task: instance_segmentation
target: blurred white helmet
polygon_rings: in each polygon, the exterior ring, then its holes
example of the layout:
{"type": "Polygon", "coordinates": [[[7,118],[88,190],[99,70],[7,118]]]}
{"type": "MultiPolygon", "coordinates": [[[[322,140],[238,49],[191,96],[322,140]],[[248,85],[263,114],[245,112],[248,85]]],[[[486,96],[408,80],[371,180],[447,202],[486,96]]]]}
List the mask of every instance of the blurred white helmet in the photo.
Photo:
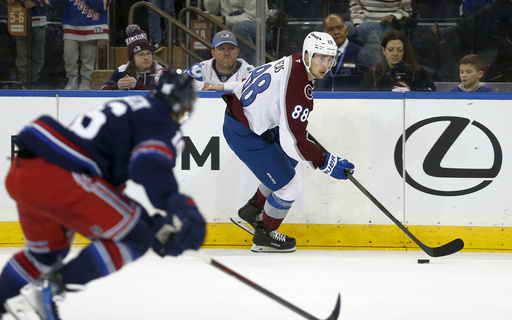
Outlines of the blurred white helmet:
{"type": "Polygon", "coordinates": [[[330,34],[322,32],[310,32],[306,37],[303,44],[302,56],[304,65],[307,71],[310,73],[311,61],[314,54],[321,54],[326,55],[333,56],[333,60],[332,64],[330,68],[336,63],[336,57],[338,48],[334,40],[330,34]],[[306,64],[305,57],[305,52],[308,52],[308,65],[306,64]]]}

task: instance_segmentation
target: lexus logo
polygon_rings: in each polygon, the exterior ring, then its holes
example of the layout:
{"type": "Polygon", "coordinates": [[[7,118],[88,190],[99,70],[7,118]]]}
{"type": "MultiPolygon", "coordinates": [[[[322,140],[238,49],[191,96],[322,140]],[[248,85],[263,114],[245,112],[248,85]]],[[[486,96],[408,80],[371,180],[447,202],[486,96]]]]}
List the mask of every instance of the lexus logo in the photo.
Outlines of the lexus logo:
{"type": "MultiPolygon", "coordinates": [[[[423,192],[434,195],[443,196],[458,196],[472,193],[482,189],[489,185],[498,174],[501,168],[503,155],[501,147],[497,139],[493,133],[481,123],[464,118],[451,116],[444,116],[426,119],[416,123],[407,129],[405,133],[406,137],[405,142],[419,129],[437,122],[449,122],[448,126],[440,136],[427,154],[423,162],[423,169],[424,173],[433,177],[446,178],[472,178],[472,181],[477,180],[476,184],[464,189],[452,190],[437,190],[418,182],[405,170],[406,182],[411,186],[423,192]],[[485,134],[489,140],[493,148],[494,158],[491,168],[468,168],[461,163],[461,167],[449,168],[441,166],[441,162],[454,143],[457,141],[470,124],[485,134]]],[[[396,168],[402,177],[404,170],[402,157],[403,151],[403,134],[397,142],[394,154],[394,159],[396,168]]]]}

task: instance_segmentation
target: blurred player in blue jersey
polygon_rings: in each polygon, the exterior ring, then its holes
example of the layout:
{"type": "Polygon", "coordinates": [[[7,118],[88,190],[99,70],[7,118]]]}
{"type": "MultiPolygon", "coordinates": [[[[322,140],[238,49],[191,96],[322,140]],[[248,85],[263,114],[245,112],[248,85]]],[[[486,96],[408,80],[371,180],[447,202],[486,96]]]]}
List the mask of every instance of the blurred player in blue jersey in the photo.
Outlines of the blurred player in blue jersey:
{"type": "Polygon", "coordinates": [[[55,303],[65,292],[117,271],[127,264],[143,256],[150,247],[158,254],[176,256],[188,249],[196,250],[202,245],[205,235],[205,222],[191,198],[179,193],[173,169],[184,145],[179,125],[189,115],[196,97],[191,78],[180,70],[172,69],[163,71],[155,77],[155,87],[147,96],[134,96],[112,101],[78,116],[67,128],[48,116],[42,116],[30,123],[21,131],[16,140],[19,151],[13,160],[6,181],[7,191],[16,202],[20,221],[28,247],[12,256],[0,275],[0,315],[8,311],[17,319],[25,319],[26,313],[37,314],[43,320],[60,319],[55,303]],[[143,186],[153,206],[166,212],[166,217],[158,214],[150,217],[144,208],[122,192],[128,179],[143,186]],[[87,237],[92,242],[69,262],[63,264],[75,231],[87,237]]]}
{"type": "Polygon", "coordinates": [[[338,179],[346,179],[345,169],[352,170],[355,166],[348,161],[329,153],[325,155],[317,145],[308,139],[307,127],[309,114],[313,111],[313,88],[316,79],[323,79],[332,67],[337,51],[337,45],[329,34],[321,32],[312,32],[305,38],[302,53],[294,54],[256,68],[247,79],[231,93],[222,95],[227,104],[223,130],[225,138],[229,146],[261,182],[256,193],[238,213],[239,217],[252,226],[254,231],[252,252],[295,252],[296,240],[280,233],[277,230],[302,189],[302,175],[300,163],[304,163],[338,179]]]}

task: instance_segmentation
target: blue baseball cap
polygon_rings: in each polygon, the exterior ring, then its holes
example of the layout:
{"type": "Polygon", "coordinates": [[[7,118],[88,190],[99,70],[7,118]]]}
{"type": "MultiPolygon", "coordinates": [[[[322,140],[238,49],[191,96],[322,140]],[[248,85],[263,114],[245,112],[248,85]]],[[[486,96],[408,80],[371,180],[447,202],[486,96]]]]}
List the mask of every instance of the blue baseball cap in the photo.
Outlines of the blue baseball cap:
{"type": "Polygon", "coordinates": [[[238,46],[237,41],[235,36],[232,32],[225,30],[224,30],[215,34],[214,38],[212,42],[213,47],[215,48],[221,45],[221,44],[228,43],[238,46]]]}

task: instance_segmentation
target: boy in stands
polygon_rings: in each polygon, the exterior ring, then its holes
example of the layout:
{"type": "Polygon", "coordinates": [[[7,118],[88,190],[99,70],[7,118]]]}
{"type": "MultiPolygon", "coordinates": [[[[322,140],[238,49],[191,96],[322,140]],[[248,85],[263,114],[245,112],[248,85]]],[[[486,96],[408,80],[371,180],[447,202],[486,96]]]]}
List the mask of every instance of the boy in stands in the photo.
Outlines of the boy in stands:
{"type": "Polygon", "coordinates": [[[464,56],[459,63],[459,68],[461,83],[450,91],[455,92],[492,92],[491,88],[480,82],[480,80],[484,75],[486,67],[485,61],[478,55],[474,54],[464,56]]]}

